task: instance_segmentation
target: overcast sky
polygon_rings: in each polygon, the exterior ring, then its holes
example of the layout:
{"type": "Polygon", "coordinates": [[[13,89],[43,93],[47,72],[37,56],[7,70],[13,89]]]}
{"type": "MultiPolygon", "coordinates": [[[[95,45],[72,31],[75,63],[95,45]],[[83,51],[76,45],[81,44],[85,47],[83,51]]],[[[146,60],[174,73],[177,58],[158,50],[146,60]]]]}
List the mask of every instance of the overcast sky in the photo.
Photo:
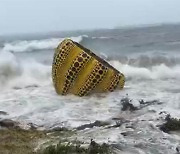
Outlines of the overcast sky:
{"type": "Polygon", "coordinates": [[[150,24],[159,23],[180,22],[180,0],[0,0],[0,34],[24,33],[41,32],[68,30],[84,29],[105,28],[110,28],[129,25],[150,24]]]}

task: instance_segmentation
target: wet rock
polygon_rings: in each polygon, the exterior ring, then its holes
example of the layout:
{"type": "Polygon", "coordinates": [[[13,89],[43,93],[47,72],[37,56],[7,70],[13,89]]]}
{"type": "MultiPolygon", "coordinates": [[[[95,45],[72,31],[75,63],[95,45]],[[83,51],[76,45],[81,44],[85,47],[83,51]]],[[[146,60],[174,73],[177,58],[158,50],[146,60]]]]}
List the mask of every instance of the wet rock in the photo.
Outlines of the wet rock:
{"type": "Polygon", "coordinates": [[[121,127],[121,125],[125,122],[121,121],[116,121],[116,124],[112,125],[107,127],[107,129],[112,128],[116,128],[121,127]]]}
{"type": "Polygon", "coordinates": [[[162,111],[158,113],[160,114],[158,115],[167,114],[167,112],[166,111],[162,111]]]}
{"type": "Polygon", "coordinates": [[[178,146],[176,147],[176,151],[177,153],[175,154],[180,154],[180,146],[178,146]]]}
{"type": "Polygon", "coordinates": [[[29,126],[31,130],[37,130],[37,129],[39,126],[32,123],[28,123],[27,125],[29,126]]]}
{"type": "MultiPolygon", "coordinates": [[[[121,109],[122,111],[126,111],[128,110],[132,112],[132,111],[139,110],[148,106],[153,105],[161,105],[163,102],[158,101],[160,100],[145,101],[143,99],[139,100],[139,104],[141,104],[137,107],[132,104],[132,100],[128,98],[128,94],[125,98],[121,99],[122,108],[121,109]]],[[[150,111],[153,112],[157,112],[155,111],[150,111]]]]}
{"type": "Polygon", "coordinates": [[[69,129],[65,127],[55,127],[50,130],[52,131],[60,131],[58,132],[63,131],[69,131],[69,129]]]}
{"type": "Polygon", "coordinates": [[[126,121],[126,119],[122,117],[113,117],[112,120],[122,121],[126,121]]]}
{"type": "Polygon", "coordinates": [[[8,113],[3,111],[0,111],[0,115],[8,115],[8,113]]]}
{"type": "Polygon", "coordinates": [[[2,119],[4,120],[0,120],[0,125],[1,127],[10,128],[19,128],[18,123],[19,125],[19,123],[9,119],[2,119]]]}
{"type": "Polygon", "coordinates": [[[122,106],[121,110],[123,111],[130,110],[128,111],[133,111],[138,110],[138,108],[134,106],[131,102],[133,101],[131,100],[127,97],[122,99],[121,100],[122,106]]]}
{"type": "Polygon", "coordinates": [[[116,128],[121,126],[124,122],[120,121],[116,121],[116,124],[112,126],[112,127],[116,128]]]}
{"type": "Polygon", "coordinates": [[[124,136],[124,137],[133,135],[135,132],[133,131],[124,131],[126,132],[121,132],[121,135],[124,136]]]}
{"type": "Polygon", "coordinates": [[[92,128],[96,126],[96,127],[100,127],[104,126],[109,125],[109,122],[101,121],[97,121],[99,120],[96,121],[93,123],[82,125],[76,128],[78,130],[83,130],[87,128],[92,128]]]}
{"type": "Polygon", "coordinates": [[[160,130],[162,130],[164,132],[169,133],[171,131],[180,131],[180,119],[172,118],[171,118],[170,114],[168,114],[165,119],[167,121],[162,125],[160,126],[160,130]]]}
{"type": "Polygon", "coordinates": [[[148,106],[153,105],[157,105],[155,104],[160,105],[164,103],[158,100],[146,101],[145,102],[142,98],[141,100],[139,100],[140,105],[139,109],[141,109],[148,106]]]}
{"type": "Polygon", "coordinates": [[[126,132],[122,132],[121,135],[126,136],[128,136],[128,133],[126,132]]]}

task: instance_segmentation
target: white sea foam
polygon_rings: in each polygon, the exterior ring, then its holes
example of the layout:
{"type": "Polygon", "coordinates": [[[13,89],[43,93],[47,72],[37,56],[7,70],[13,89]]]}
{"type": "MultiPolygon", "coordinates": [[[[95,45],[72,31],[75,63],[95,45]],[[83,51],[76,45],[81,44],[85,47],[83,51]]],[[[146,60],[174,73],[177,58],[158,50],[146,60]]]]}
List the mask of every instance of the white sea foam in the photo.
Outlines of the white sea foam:
{"type": "Polygon", "coordinates": [[[8,89],[0,92],[0,110],[8,113],[8,115],[1,115],[1,118],[12,119],[26,125],[26,124],[31,123],[36,124],[37,126],[49,129],[56,127],[67,127],[74,128],[82,125],[91,123],[97,120],[108,121],[113,125],[112,118],[116,118],[123,119],[127,122],[121,124],[121,126],[117,128],[107,128],[102,127],[83,130],[77,132],[77,135],[71,137],[72,140],[76,139],[87,142],[92,138],[99,142],[108,142],[114,144],[121,144],[122,147],[131,153],[139,153],[132,150],[138,146],[148,145],[145,149],[151,151],[151,146],[160,151],[166,147],[170,147],[167,153],[172,153],[172,148],[175,148],[174,143],[179,143],[179,138],[174,136],[168,136],[160,131],[157,126],[161,122],[161,117],[160,112],[165,112],[169,113],[174,117],[179,118],[180,114],[180,105],[179,101],[180,97],[179,93],[174,93],[172,88],[178,88],[179,66],[169,67],[165,65],[160,65],[149,68],[138,67],[122,64],[118,61],[111,61],[110,63],[119,70],[123,72],[127,78],[126,83],[129,87],[125,87],[122,91],[117,91],[107,94],[101,94],[84,97],[79,97],[71,95],[64,96],[60,96],[56,94],[51,81],[51,67],[31,60],[27,61],[19,61],[10,53],[5,52],[0,54],[0,60],[9,55],[9,59],[2,61],[0,67],[2,69],[8,65],[12,74],[8,81],[8,89]],[[128,93],[132,103],[138,105],[139,99],[150,100],[159,100],[163,102],[163,104],[155,104],[137,111],[135,112],[121,111],[122,106],[120,101],[126,94],[128,93]],[[12,87],[20,87],[20,89],[13,90],[12,87]],[[33,85],[36,84],[39,86],[32,86],[28,87],[29,85],[33,85]],[[122,133],[127,134],[127,136],[123,137],[122,133]],[[142,82],[136,82],[138,78],[142,82]],[[174,82],[169,82],[170,80],[174,82]]]}
{"type": "MultiPolygon", "coordinates": [[[[121,149],[116,153],[149,153],[153,154],[158,153],[176,153],[176,147],[180,142],[180,136],[173,134],[167,134],[160,131],[158,126],[164,122],[163,119],[168,114],[179,119],[180,115],[180,65],[178,51],[174,52],[179,46],[172,47],[162,46],[169,40],[167,36],[164,41],[164,35],[161,40],[155,39],[154,34],[159,36],[158,32],[150,33],[140,33],[140,41],[138,36],[133,34],[133,35],[125,33],[126,36],[123,38],[123,34],[114,34],[121,37],[124,40],[108,40],[108,38],[86,38],[81,43],[86,46],[103,49],[98,51],[102,52],[107,51],[106,54],[100,53],[103,58],[107,60],[111,59],[110,63],[121,72],[125,74],[126,80],[124,89],[115,91],[111,93],[95,94],[85,97],[79,97],[72,95],[63,96],[57,95],[51,81],[51,64],[53,52],[49,51],[43,52],[47,49],[54,49],[62,38],[55,38],[44,40],[37,40],[17,42],[13,42],[6,44],[0,54],[0,111],[8,112],[8,115],[0,115],[0,119],[12,119],[24,123],[33,123],[46,128],[59,127],[77,127],[83,124],[87,124],[99,120],[105,120],[113,124],[120,122],[120,127],[115,128],[105,127],[101,127],[77,131],[77,134],[71,137],[72,140],[76,140],[88,142],[92,139],[99,142],[109,142],[121,149]],[[139,100],[142,99],[145,101],[158,100],[162,103],[156,103],[152,104],[133,112],[127,111],[121,111],[122,105],[121,99],[127,96],[132,100],[132,104],[138,107],[140,106],[139,100]],[[146,52],[151,45],[155,52],[150,51],[146,52]],[[43,50],[39,52],[27,52],[34,50],[43,50]],[[148,43],[153,39],[155,43],[148,43]],[[164,52],[158,52],[159,48],[164,52]],[[133,52],[128,52],[132,50],[128,50],[133,48],[133,52]],[[22,53],[12,53],[14,52],[24,52],[22,53]],[[45,66],[44,61],[48,61],[45,66]],[[158,45],[161,41],[164,43],[158,45]],[[41,60],[37,59],[42,56],[41,60]],[[117,119],[118,121],[112,120],[117,119]]],[[[83,38],[79,37],[79,42],[83,38]]],[[[168,36],[177,36],[173,34],[168,36]]],[[[173,38],[178,40],[179,38],[173,38]]]]}
{"type": "Polygon", "coordinates": [[[22,61],[24,60],[19,61],[12,53],[5,51],[1,52],[0,53],[0,90],[2,90],[5,88],[22,88],[27,86],[36,85],[40,85],[44,83],[48,83],[50,82],[51,66],[46,65],[39,63],[34,60],[30,60],[22,61]]]}
{"type": "Polygon", "coordinates": [[[47,126],[55,124],[58,125],[56,120],[57,116],[63,119],[63,125],[72,125],[73,127],[99,119],[103,120],[112,117],[112,112],[117,113],[117,105],[120,99],[127,93],[135,100],[133,103],[137,103],[138,99],[144,98],[152,100],[153,99],[159,99],[167,104],[162,108],[156,108],[155,110],[163,111],[164,110],[171,113],[173,111],[173,116],[177,116],[179,115],[177,110],[180,106],[178,101],[180,97],[178,92],[180,77],[180,66],[177,65],[170,67],[163,64],[146,68],[123,64],[118,61],[109,61],[113,66],[120,71],[125,74],[126,79],[126,83],[124,91],[116,92],[109,95],[108,96],[102,95],[102,100],[95,96],[95,97],[84,98],[82,99],[74,96],[62,97],[59,98],[55,93],[52,85],[51,76],[51,65],[46,65],[31,59],[19,60],[10,52],[4,51],[0,53],[0,82],[1,92],[0,99],[1,108],[10,113],[10,118],[18,119],[33,122],[47,126]],[[19,106],[23,103],[21,108],[23,112],[19,112],[17,108],[14,112],[15,106],[19,106]],[[12,95],[7,97],[7,91],[11,91],[12,95]],[[48,109],[48,114],[46,111],[46,117],[44,120],[45,110],[48,109]],[[1,103],[7,101],[11,104],[5,103],[1,103]],[[57,105],[61,102],[61,106],[57,105]],[[13,89],[20,89],[16,91],[13,89]],[[51,100],[53,100],[53,105],[51,101],[51,100]],[[173,105],[171,104],[173,99],[173,105]],[[2,104],[5,104],[4,108],[2,104]],[[87,114],[89,111],[89,117],[87,114]],[[151,80],[151,82],[147,81],[151,80]],[[70,111],[74,110],[74,112],[70,111]]]}
{"type": "Polygon", "coordinates": [[[16,59],[16,58],[12,53],[8,52],[0,52],[0,85],[2,90],[2,85],[4,84],[10,79],[20,74],[21,70],[20,71],[20,66],[17,60],[16,59]]]}
{"type": "MultiPolygon", "coordinates": [[[[5,43],[3,48],[1,49],[2,51],[19,52],[28,52],[36,50],[42,50],[53,49],[57,47],[57,45],[65,38],[52,38],[48,39],[40,40],[35,40],[25,41],[27,40],[20,41],[16,41],[8,43],[5,43]]],[[[83,36],[79,36],[77,37],[71,37],[71,39],[77,42],[80,42],[82,40],[83,36]]]]}
{"type": "Polygon", "coordinates": [[[151,68],[140,67],[128,65],[121,64],[119,61],[110,61],[111,64],[120,71],[124,73],[127,77],[127,78],[138,79],[171,79],[180,79],[180,65],[170,66],[172,67],[167,66],[164,64],[162,64],[150,67],[151,68]]]}
{"type": "MultiPolygon", "coordinates": [[[[43,64],[31,59],[23,60],[17,60],[17,59],[11,52],[3,51],[4,52],[0,52],[0,81],[1,89],[4,87],[8,86],[12,88],[13,87],[24,87],[32,85],[40,85],[44,83],[51,83],[51,67],[52,66],[43,64]]],[[[118,61],[110,61],[111,64],[120,71],[124,73],[126,77],[126,80],[136,80],[138,79],[143,80],[152,79],[150,80],[156,79],[160,80],[169,79],[174,79],[179,80],[180,78],[180,66],[178,65],[172,66],[170,67],[163,64],[155,66],[153,66],[149,68],[133,66],[125,64],[123,64],[118,61]]]]}

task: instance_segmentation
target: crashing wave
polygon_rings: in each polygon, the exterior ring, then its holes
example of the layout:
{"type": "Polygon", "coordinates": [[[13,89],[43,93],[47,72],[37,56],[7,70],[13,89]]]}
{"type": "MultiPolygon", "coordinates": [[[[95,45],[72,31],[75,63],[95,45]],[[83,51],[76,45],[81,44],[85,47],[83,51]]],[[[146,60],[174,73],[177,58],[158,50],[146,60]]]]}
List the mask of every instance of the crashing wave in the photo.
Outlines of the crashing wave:
{"type": "Polygon", "coordinates": [[[43,83],[50,83],[51,66],[45,65],[37,62],[33,60],[20,61],[10,52],[6,52],[2,51],[4,52],[0,52],[0,90],[1,90],[8,87],[13,88],[23,88],[27,86],[36,85],[43,85],[43,83]]]}
{"type": "Polygon", "coordinates": [[[140,80],[147,79],[178,79],[179,81],[180,77],[180,65],[178,65],[170,67],[164,64],[162,64],[150,67],[151,68],[139,67],[126,64],[123,64],[118,61],[113,60],[115,61],[110,61],[111,65],[112,65],[119,70],[123,70],[122,71],[125,75],[127,79],[135,80],[138,79],[142,79],[140,80]]]}
{"type": "MultiPolygon", "coordinates": [[[[11,52],[28,52],[40,50],[44,50],[53,49],[57,46],[59,42],[60,42],[65,38],[51,38],[49,39],[38,40],[34,40],[26,41],[27,40],[20,41],[16,41],[8,43],[5,43],[3,48],[1,49],[2,51],[11,52]]],[[[76,37],[71,37],[71,39],[77,42],[81,42],[84,36],[80,36],[76,37]]]]}
{"type": "MultiPolygon", "coordinates": [[[[12,53],[8,52],[0,52],[0,84],[1,90],[6,87],[12,88],[16,87],[23,88],[28,86],[35,85],[42,86],[47,84],[51,84],[51,65],[47,65],[37,62],[34,60],[19,61],[12,53]]],[[[161,80],[166,79],[180,80],[180,65],[176,65],[170,67],[164,64],[157,65],[152,67],[148,68],[137,66],[133,66],[128,64],[124,64],[119,61],[115,60],[111,60],[110,63],[113,66],[117,69],[122,71],[125,75],[127,80],[142,80],[157,79],[161,80]]]]}

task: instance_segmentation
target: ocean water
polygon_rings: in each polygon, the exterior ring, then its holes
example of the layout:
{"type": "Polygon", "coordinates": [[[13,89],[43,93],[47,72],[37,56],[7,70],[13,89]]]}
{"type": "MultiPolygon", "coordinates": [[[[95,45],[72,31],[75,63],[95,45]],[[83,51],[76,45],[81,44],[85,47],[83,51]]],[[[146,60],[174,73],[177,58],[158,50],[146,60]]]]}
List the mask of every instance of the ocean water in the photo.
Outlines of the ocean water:
{"type": "Polygon", "coordinates": [[[91,31],[61,32],[44,35],[40,34],[12,36],[5,36],[0,38],[0,111],[5,111],[9,115],[0,115],[0,119],[10,119],[18,121],[23,125],[30,123],[34,124],[41,128],[48,129],[55,127],[66,127],[73,128],[96,121],[96,120],[109,121],[112,125],[118,122],[117,120],[124,121],[120,127],[114,128],[95,127],[91,129],[87,129],[78,132],[78,135],[73,137],[88,142],[92,138],[99,142],[106,142],[113,145],[117,148],[117,153],[150,154],[171,154],[176,153],[176,147],[180,145],[180,136],[178,133],[168,134],[161,131],[158,126],[162,124],[166,115],[169,114],[173,117],[180,118],[180,25],[164,25],[160,26],[119,29],[106,29],[91,31]],[[120,71],[125,74],[126,79],[125,88],[108,94],[95,94],[81,98],[73,95],[61,96],[56,94],[52,84],[51,75],[51,65],[55,47],[66,37],[68,37],[90,49],[106,60],[113,66],[120,71]],[[128,96],[136,107],[140,106],[139,100],[150,101],[156,100],[162,103],[155,103],[134,112],[126,111],[121,111],[122,105],[120,100],[128,96]]]}

